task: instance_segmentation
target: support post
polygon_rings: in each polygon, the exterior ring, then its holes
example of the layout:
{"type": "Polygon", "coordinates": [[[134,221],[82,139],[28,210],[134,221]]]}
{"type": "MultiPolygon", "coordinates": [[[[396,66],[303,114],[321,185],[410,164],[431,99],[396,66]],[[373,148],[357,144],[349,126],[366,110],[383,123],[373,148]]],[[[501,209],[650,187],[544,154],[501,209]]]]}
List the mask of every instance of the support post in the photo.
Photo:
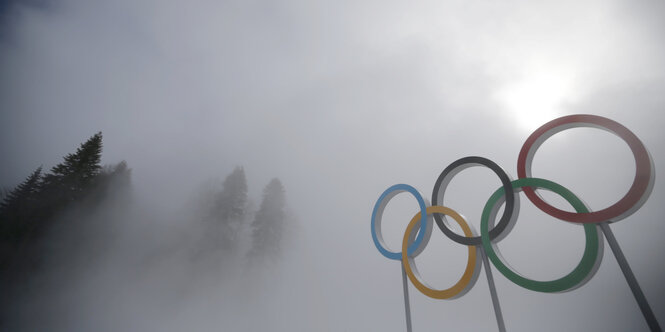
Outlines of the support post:
{"type": "Polygon", "coordinates": [[[400,262],[402,274],[403,287],[404,301],[405,310],[406,322],[407,332],[412,332],[411,320],[410,307],[408,291],[408,283],[407,276],[404,267],[405,266],[401,263],[400,262]]]}
{"type": "Polygon", "coordinates": [[[644,295],[617,241],[607,222],[603,222],[598,224],[603,232],[618,263],[644,317],[651,331],[656,332],[662,331],[656,318],[644,295]]]}
{"type": "Polygon", "coordinates": [[[481,246],[480,251],[482,258],[490,292],[495,314],[498,328],[500,332],[504,332],[506,331],[504,322],[496,290],[488,258],[487,257],[483,248],[481,246]]]}

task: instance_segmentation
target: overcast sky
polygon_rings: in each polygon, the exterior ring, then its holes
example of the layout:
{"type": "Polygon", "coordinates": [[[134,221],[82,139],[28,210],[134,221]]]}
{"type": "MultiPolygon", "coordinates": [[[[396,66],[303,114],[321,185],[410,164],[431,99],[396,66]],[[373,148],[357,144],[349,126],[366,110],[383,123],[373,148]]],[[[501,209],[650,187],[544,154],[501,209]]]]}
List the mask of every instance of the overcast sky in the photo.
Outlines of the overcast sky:
{"type": "MultiPolygon", "coordinates": [[[[665,4],[661,1],[478,1],[251,1],[61,0],[50,3],[9,1],[0,6],[0,186],[13,187],[39,166],[52,167],[96,131],[104,132],[104,163],[129,162],[135,191],[145,205],[166,215],[207,178],[225,176],[237,165],[245,166],[251,196],[257,197],[270,178],[279,177],[286,187],[288,198],[303,227],[300,255],[308,260],[292,265],[275,298],[294,304],[276,320],[268,307],[232,316],[238,330],[256,315],[274,323],[272,329],[312,328],[333,331],[404,330],[404,319],[399,262],[386,260],[374,247],[369,229],[371,211],[381,192],[394,183],[410,183],[429,198],[436,178],[447,165],[464,156],[477,155],[492,159],[516,179],[516,158],[530,132],[551,119],[567,114],[590,113],[615,119],[635,133],[650,151],[658,176],[650,199],[636,214],[611,226],[662,326],[665,322],[664,245],[665,141],[665,4]]],[[[565,294],[540,294],[518,287],[493,270],[508,330],[622,331],[647,327],[608,246],[598,274],[584,287],[565,294]]],[[[631,184],[635,166],[629,148],[617,137],[597,129],[574,129],[554,136],[544,144],[534,159],[533,175],[557,181],[571,189],[596,211],[620,199],[631,184]]],[[[567,273],[578,261],[585,243],[582,228],[546,216],[523,197],[522,212],[512,233],[500,245],[504,255],[518,271],[535,278],[552,279],[567,273]]],[[[410,285],[414,330],[492,330],[496,327],[484,273],[467,296],[451,301],[430,300],[410,285]]],[[[465,216],[479,230],[481,207],[501,182],[486,169],[472,168],[453,179],[445,203],[465,216]]],[[[465,247],[451,243],[435,228],[432,241],[418,261],[424,279],[445,289],[458,278],[465,264],[465,247]]],[[[407,221],[418,211],[414,200],[399,195],[386,210],[384,236],[391,248],[398,248],[407,221]]],[[[194,309],[173,318],[155,314],[150,319],[194,322],[201,329],[223,328],[226,307],[194,309]]]]}

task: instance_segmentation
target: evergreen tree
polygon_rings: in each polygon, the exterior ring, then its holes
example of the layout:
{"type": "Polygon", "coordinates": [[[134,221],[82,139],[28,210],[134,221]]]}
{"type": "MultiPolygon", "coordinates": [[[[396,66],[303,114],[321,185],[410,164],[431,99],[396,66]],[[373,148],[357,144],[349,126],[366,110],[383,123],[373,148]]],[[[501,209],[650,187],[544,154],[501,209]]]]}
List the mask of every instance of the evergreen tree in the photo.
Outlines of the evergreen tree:
{"type": "Polygon", "coordinates": [[[3,241],[14,241],[27,235],[31,228],[35,226],[34,213],[34,208],[37,204],[38,196],[41,190],[42,167],[39,167],[24,181],[6,195],[0,204],[0,235],[3,241]]]}
{"type": "Polygon", "coordinates": [[[103,167],[93,182],[92,189],[88,196],[87,201],[92,204],[99,203],[109,195],[116,194],[120,192],[126,194],[130,188],[131,180],[131,169],[128,168],[126,161],[121,161],[120,163],[113,165],[107,165],[103,167]]]}
{"type": "Polygon", "coordinates": [[[247,210],[247,186],[245,173],[243,167],[236,167],[225,179],[223,183],[221,192],[217,193],[212,212],[212,219],[215,224],[216,242],[216,246],[228,251],[234,251],[238,245],[238,235],[241,229],[247,210]]]}
{"type": "MultiPolygon", "coordinates": [[[[113,188],[125,188],[129,182],[130,172],[125,162],[104,169],[100,166],[102,147],[102,134],[100,131],[82,144],[75,152],[64,157],[63,162],[53,167],[50,173],[43,175],[41,167],[36,170],[23,182],[3,196],[0,205],[0,290],[0,331],[7,311],[33,276],[38,275],[47,265],[47,252],[51,246],[61,247],[66,242],[61,235],[54,237],[49,231],[55,226],[63,226],[60,230],[77,230],[66,234],[76,234],[68,238],[73,245],[80,246],[83,239],[87,239],[95,227],[88,227],[90,220],[78,216],[92,215],[113,188]],[[72,208],[69,214],[58,214],[67,208],[72,208]]],[[[127,192],[113,191],[122,195],[127,192]]]]}
{"type": "Polygon", "coordinates": [[[10,190],[3,186],[4,187],[0,187],[0,202],[3,201],[4,201],[5,197],[9,194],[10,190]]]}
{"type": "Polygon", "coordinates": [[[71,202],[79,200],[84,197],[93,186],[102,168],[100,164],[102,148],[102,133],[99,132],[80,145],[76,152],[68,155],[64,157],[64,161],[51,169],[51,173],[44,176],[42,183],[43,190],[41,199],[42,203],[41,211],[43,216],[47,217],[67,206],[71,202]]]}
{"type": "MultiPolygon", "coordinates": [[[[102,134],[100,131],[82,144],[75,153],[66,155],[63,162],[52,168],[51,173],[43,175],[41,167],[36,170],[22,183],[6,195],[0,204],[0,250],[2,254],[0,258],[0,271],[5,270],[10,264],[26,266],[26,272],[32,268],[28,265],[36,265],[40,256],[37,249],[42,238],[54,221],[55,214],[69,206],[74,202],[82,202],[84,198],[102,190],[98,188],[102,177],[100,164],[102,147],[102,134]]],[[[126,165],[122,164],[122,170],[126,170],[126,165]]]]}
{"type": "Polygon", "coordinates": [[[259,209],[252,224],[252,247],[249,253],[250,259],[269,259],[274,260],[279,257],[282,236],[285,220],[285,210],[286,202],[285,191],[283,186],[279,179],[273,178],[264,189],[262,201],[259,209]]]}

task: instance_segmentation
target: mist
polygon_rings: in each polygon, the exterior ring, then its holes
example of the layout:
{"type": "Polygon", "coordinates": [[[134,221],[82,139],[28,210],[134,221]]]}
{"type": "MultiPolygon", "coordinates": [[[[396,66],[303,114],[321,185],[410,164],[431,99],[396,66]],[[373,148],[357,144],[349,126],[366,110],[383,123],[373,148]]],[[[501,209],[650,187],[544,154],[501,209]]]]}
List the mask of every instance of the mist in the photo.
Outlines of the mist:
{"type": "MultiPolygon", "coordinates": [[[[32,277],[26,292],[7,315],[9,330],[98,331],[263,331],[402,331],[405,326],[400,264],[382,257],[371,240],[370,215],[378,196],[393,183],[411,184],[427,198],[440,172],[458,158],[475,155],[490,158],[515,179],[517,156],[526,138],[543,123],[563,115],[583,113],[604,116],[621,123],[638,136],[650,152],[657,174],[651,197],[639,211],[611,226],[660,324],[665,324],[665,289],[662,285],[665,224],[661,221],[665,168],[664,127],[665,83],[665,7],[659,1],[568,1],[546,4],[517,1],[502,2],[428,1],[415,4],[396,1],[222,1],[163,2],[150,0],[101,2],[63,0],[53,2],[11,1],[0,7],[0,186],[11,189],[42,164],[47,171],[94,133],[104,132],[102,164],[116,164],[124,159],[131,170],[131,186],[114,192],[96,209],[70,209],[59,217],[78,227],[52,230],[45,271],[32,277]],[[209,186],[217,187],[237,165],[246,171],[248,199],[257,210],[265,184],[278,177],[284,185],[290,219],[278,261],[250,270],[242,253],[222,267],[212,253],[192,254],[203,251],[205,234],[198,197],[209,186]]],[[[647,326],[608,246],[597,274],[581,288],[558,295],[527,291],[492,271],[508,331],[608,331],[647,330],[647,326]]],[[[583,128],[559,133],[543,144],[534,161],[533,174],[567,186],[596,211],[615,202],[629,189],[635,168],[630,150],[619,138],[601,130],[583,128]]],[[[552,218],[536,208],[522,195],[520,216],[512,232],[501,243],[502,253],[515,269],[532,278],[553,279],[570,272],[583,253],[584,237],[581,227],[552,218]]],[[[486,279],[483,274],[466,296],[450,301],[432,300],[409,285],[414,330],[495,330],[496,326],[486,279]]],[[[447,188],[446,203],[479,229],[482,207],[501,182],[487,169],[473,168],[460,173],[447,188]]],[[[417,260],[422,276],[433,286],[446,289],[459,278],[466,261],[466,248],[451,242],[435,228],[430,245],[417,260]]],[[[405,225],[418,210],[414,199],[399,194],[385,210],[383,235],[390,248],[400,248],[405,225]]],[[[252,217],[241,226],[246,247],[252,217]]]]}

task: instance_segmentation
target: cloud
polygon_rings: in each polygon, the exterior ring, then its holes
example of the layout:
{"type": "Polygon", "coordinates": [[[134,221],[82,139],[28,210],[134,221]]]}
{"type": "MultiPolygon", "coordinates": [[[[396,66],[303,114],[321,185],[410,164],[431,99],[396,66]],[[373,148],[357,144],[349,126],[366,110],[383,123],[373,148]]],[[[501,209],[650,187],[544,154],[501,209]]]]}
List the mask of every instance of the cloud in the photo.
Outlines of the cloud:
{"type": "MultiPolygon", "coordinates": [[[[469,155],[487,156],[515,176],[515,159],[529,132],[551,117],[574,113],[592,113],[618,120],[636,133],[651,151],[658,173],[663,173],[662,92],[665,80],[661,3],[654,1],[624,3],[603,1],[540,3],[513,1],[498,3],[457,1],[408,3],[396,1],[226,1],[191,1],[186,4],[160,1],[116,1],[108,3],[68,0],[45,7],[15,3],[3,20],[9,28],[0,44],[0,185],[14,185],[42,163],[48,169],[86,137],[102,129],[105,136],[104,162],[112,163],[125,159],[130,165],[137,194],[150,212],[163,217],[189,197],[196,184],[206,178],[226,174],[236,165],[245,165],[251,193],[257,194],[272,176],[281,178],[304,230],[303,250],[309,265],[294,264],[293,270],[306,272],[292,284],[285,281],[275,297],[287,296],[291,287],[302,287],[300,301],[314,303],[306,324],[337,330],[401,329],[403,324],[398,263],[385,261],[370,243],[369,215],[376,198],[389,184],[405,182],[428,191],[441,170],[454,160],[469,155]],[[549,104],[552,115],[521,126],[525,106],[533,115],[549,104]],[[550,95],[552,84],[562,87],[555,98],[550,95]],[[543,107],[541,99],[556,99],[543,107]]],[[[599,274],[580,290],[556,297],[524,291],[494,272],[508,330],[573,329],[630,328],[642,320],[608,249],[599,274]],[[616,287],[616,297],[605,294],[616,287]]],[[[582,142],[564,138],[542,148],[541,172],[580,185],[575,189],[595,196],[587,201],[607,202],[623,183],[596,187],[610,182],[602,174],[631,174],[630,163],[611,161],[626,155],[620,142],[592,133],[582,142]],[[572,156],[589,156],[585,149],[609,147],[613,152],[598,152],[601,166],[588,159],[574,167],[572,156]]],[[[659,220],[662,182],[658,177],[653,195],[639,213],[613,227],[656,313],[665,311],[665,301],[658,291],[662,273],[654,270],[653,261],[665,249],[657,236],[665,232],[659,220]]],[[[452,302],[431,301],[411,288],[415,329],[430,330],[444,326],[461,327],[462,317],[485,329],[495,328],[483,277],[466,297],[452,302]]],[[[542,262],[559,259],[554,253],[568,240],[575,249],[583,242],[566,237],[578,229],[532,210],[528,216],[540,217],[554,240],[538,244],[545,259],[524,254],[517,260],[542,262]]],[[[454,207],[467,216],[485,201],[473,190],[492,190],[470,176],[461,178],[454,207]]],[[[190,309],[179,312],[174,321],[215,320],[199,297],[190,309]]],[[[519,221],[507,252],[524,253],[519,221]]],[[[298,318],[290,310],[274,324],[285,328],[298,318]]],[[[577,251],[563,248],[562,265],[575,263],[577,251]]],[[[402,224],[395,220],[387,239],[399,242],[402,224]]],[[[431,261],[450,258],[433,248],[431,261]]],[[[437,277],[455,279],[457,271],[443,271],[437,277]]],[[[534,274],[550,270],[535,262],[534,274]]],[[[392,212],[409,214],[408,203],[392,212]]]]}

